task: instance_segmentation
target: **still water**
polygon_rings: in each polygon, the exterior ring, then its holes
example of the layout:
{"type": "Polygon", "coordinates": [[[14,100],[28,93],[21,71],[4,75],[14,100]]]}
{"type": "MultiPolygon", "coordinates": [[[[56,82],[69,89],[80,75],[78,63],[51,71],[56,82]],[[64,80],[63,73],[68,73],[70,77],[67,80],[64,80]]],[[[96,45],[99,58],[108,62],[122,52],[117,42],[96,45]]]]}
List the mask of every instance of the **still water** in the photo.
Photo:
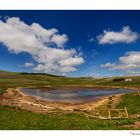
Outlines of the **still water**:
{"type": "Polygon", "coordinates": [[[28,95],[35,97],[39,99],[48,100],[48,101],[57,102],[75,103],[81,103],[95,101],[99,99],[103,96],[116,94],[125,93],[129,93],[134,92],[134,90],[119,88],[121,89],[104,89],[86,88],[62,88],[57,89],[41,88],[22,88],[21,91],[28,95]]]}

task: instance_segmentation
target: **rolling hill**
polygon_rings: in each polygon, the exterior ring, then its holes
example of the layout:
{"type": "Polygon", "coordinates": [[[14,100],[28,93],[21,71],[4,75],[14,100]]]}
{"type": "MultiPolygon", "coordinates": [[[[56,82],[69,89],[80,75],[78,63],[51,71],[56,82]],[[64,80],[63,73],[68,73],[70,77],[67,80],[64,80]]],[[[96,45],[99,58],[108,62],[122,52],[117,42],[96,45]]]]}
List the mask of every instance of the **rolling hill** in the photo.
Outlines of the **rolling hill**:
{"type": "MultiPolygon", "coordinates": [[[[123,81],[117,82],[113,82],[113,79],[118,77],[101,78],[83,77],[76,78],[68,77],[61,76],[48,74],[40,73],[21,73],[4,71],[0,70],[0,84],[1,88],[16,87],[30,87],[28,86],[36,87],[53,86],[86,86],[90,85],[97,86],[139,86],[140,84],[140,76],[130,77],[134,80],[130,82],[123,81]]],[[[128,77],[122,77],[125,78],[130,78],[128,77]]]]}

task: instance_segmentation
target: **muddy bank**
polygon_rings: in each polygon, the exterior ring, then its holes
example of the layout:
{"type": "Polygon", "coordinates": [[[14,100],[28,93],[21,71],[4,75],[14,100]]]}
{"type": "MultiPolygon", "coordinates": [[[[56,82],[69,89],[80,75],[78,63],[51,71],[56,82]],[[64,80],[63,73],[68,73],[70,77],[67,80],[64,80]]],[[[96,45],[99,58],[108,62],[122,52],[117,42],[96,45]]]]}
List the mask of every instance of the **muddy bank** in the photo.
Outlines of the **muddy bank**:
{"type": "Polygon", "coordinates": [[[38,113],[44,113],[56,111],[68,111],[85,110],[89,110],[89,111],[107,102],[108,101],[108,97],[101,97],[100,100],[88,103],[77,104],[63,103],[51,102],[44,100],[40,100],[34,97],[29,96],[20,91],[20,88],[15,88],[17,89],[12,88],[8,88],[6,92],[2,95],[0,97],[0,105],[8,106],[12,106],[22,110],[25,110],[38,113]]]}
{"type": "MultiPolygon", "coordinates": [[[[35,97],[30,96],[21,92],[20,88],[8,88],[6,92],[2,95],[0,95],[0,105],[8,106],[12,106],[22,110],[24,110],[39,113],[55,112],[60,111],[74,111],[78,110],[87,111],[94,110],[95,108],[105,104],[110,100],[108,98],[113,95],[103,96],[98,99],[98,100],[90,102],[82,103],[78,104],[74,103],[75,104],[69,103],[55,102],[51,102],[46,100],[42,100],[35,97]]],[[[68,86],[64,86],[64,88],[91,88],[102,89],[119,88],[123,88],[119,86],[118,87],[114,86],[99,86],[87,85],[83,87],[83,86],[74,85],[70,85],[68,86]]],[[[117,103],[118,98],[122,98],[120,97],[124,94],[117,94],[119,95],[114,94],[115,98],[114,99],[117,103]]],[[[134,87],[122,87],[125,88],[139,90],[139,86],[138,88],[134,87]]],[[[46,87],[51,89],[57,87],[47,86],[46,87]]],[[[36,88],[34,87],[29,87],[32,88],[36,88]]],[[[62,87],[63,86],[59,87],[62,88],[62,87]]],[[[44,86],[43,88],[45,88],[44,86]]]]}

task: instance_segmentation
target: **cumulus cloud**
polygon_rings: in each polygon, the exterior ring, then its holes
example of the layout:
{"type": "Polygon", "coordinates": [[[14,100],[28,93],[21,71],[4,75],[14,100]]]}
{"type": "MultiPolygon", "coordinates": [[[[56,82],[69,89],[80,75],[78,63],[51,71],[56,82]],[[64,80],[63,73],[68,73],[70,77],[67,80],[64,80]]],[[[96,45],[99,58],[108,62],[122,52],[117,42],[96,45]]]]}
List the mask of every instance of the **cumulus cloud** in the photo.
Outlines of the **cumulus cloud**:
{"type": "Polygon", "coordinates": [[[59,63],[62,67],[65,66],[71,66],[71,65],[75,66],[79,64],[79,63],[83,63],[85,61],[80,57],[74,57],[76,58],[71,58],[65,59],[59,62],[59,63]]]}
{"type": "Polygon", "coordinates": [[[36,67],[33,69],[37,72],[50,72],[48,73],[57,72],[69,72],[77,70],[76,66],[81,64],[84,63],[84,59],[77,53],[75,49],[65,49],[65,44],[68,40],[68,36],[65,34],[60,34],[58,30],[54,28],[50,29],[43,28],[40,24],[36,23],[31,23],[33,24],[29,25],[22,21],[17,17],[10,17],[12,18],[8,18],[4,21],[0,20],[0,42],[4,44],[4,46],[6,46],[10,52],[17,54],[25,52],[26,53],[30,54],[34,60],[38,63],[36,67]],[[70,64],[65,64],[68,63],[70,64]]]}
{"type": "Polygon", "coordinates": [[[64,35],[54,35],[51,40],[51,41],[55,43],[58,47],[63,48],[66,41],[67,43],[68,39],[67,35],[63,34],[64,35]]]}
{"type": "Polygon", "coordinates": [[[99,42],[99,44],[109,44],[122,43],[126,43],[128,44],[134,42],[139,38],[139,34],[138,33],[131,30],[129,26],[125,26],[121,29],[122,30],[117,32],[115,31],[110,31],[104,30],[103,34],[102,34],[98,36],[97,37],[97,38],[99,42]]]}
{"type": "Polygon", "coordinates": [[[33,67],[35,65],[32,63],[26,62],[24,65],[24,67],[33,67]]]}
{"type": "Polygon", "coordinates": [[[102,64],[101,67],[106,68],[108,68],[110,70],[125,70],[123,71],[128,70],[136,69],[140,68],[140,51],[135,51],[137,52],[133,51],[129,51],[131,52],[128,52],[123,56],[119,58],[119,62],[118,64],[112,63],[110,63],[102,64]]]}

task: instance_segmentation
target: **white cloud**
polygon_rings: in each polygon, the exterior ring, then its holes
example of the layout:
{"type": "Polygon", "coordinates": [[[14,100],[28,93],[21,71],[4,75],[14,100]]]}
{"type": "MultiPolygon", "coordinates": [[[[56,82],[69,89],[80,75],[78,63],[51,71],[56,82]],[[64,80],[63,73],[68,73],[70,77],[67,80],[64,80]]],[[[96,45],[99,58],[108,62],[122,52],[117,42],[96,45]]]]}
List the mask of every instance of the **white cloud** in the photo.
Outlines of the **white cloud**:
{"type": "Polygon", "coordinates": [[[140,72],[138,71],[128,71],[128,75],[136,76],[140,75],[140,72]]]}
{"type": "Polygon", "coordinates": [[[60,69],[60,73],[61,72],[65,73],[74,71],[78,70],[74,67],[68,66],[67,67],[63,67],[60,69]]]}
{"type": "Polygon", "coordinates": [[[88,40],[90,42],[94,42],[95,40],[93,37],[88,40]]]}
{"type": "Polygon", "coordinates": [[[131,52],[127,52],[125,55],[125,56],[120,57],[119,60],[121,63],[130,64],[140,64],[140,52],[138,51],[129,51],[131,52]]]}
{"type": "Polygon", "coordinates": [[[26,62],[24,65],[24,67],[33,67],[35,65],[32,63],[26,62]]]}
{"type": "Polygon", "coordinates": [[[134,42],[139,38],[139,34],[137,32],[133,32],[130,28],[129,26],[125,26],[121,29],[122,30],[118,32],[112,31],[110,31],[104,30],[103,34],[102,34],[98,36],[97,37],[97,38],[99,42],[99,44],[108,44],[123,43],[128,43],[126,44],[134,42]]]}
{"type": "Polygon", "coordinates": [[[55,43],[58,47],[63,48],[66,41],[67,43],[68,39],[67,35],[63,34],[64,35],[54,35],[51,40],[51,41],[55,43]]]}
{"type": "Polygon", "coordinates": [[[115,65],[116,64],[107,63],[105,64],[101,64],[101,67],[105,68],[108,67],[106,68],[110,67],[114,67],[115,65]]]}
{"type": "Polygon", "coordinates": [[[0,42],[4,44],[8,49],[11,52],[16,54],[24,52],[30,54],[32,57],[38,64],[34,69],[37,72],[66,72],[70,72],[76,70],[76,66],[81,64],[84,63],[84,59],[77,53],[75,49],[64,49],[64,46],[68,39],[67,35],[64,34],[60,35],[58,30],[54,28],[50,29],[46,29],[37,23],[33,23],[29,25],[25,23],[18,18],[16,17],[11,17],[13,18],[8,18],[4,21],[0,20],[0,42]],[[69,65],[60,65],[65,62],[63,61],[66,60],[69,62],[69,65]]]}
{"type": "Polygon", "coordinates": [[[135,52],[131,51],[129,52],[128,52],[123,56],[119,58],[119,63],[117,64],[113,63],[109,63],[103,64],[100,66],[104,68],[109,68],[109,70],[122,70],[126,71],[140,68],[140,51],[135,52]]]}
{"type": "Polygon", "coordinates": [[[75,66],[80,63],[84,63],[84,60],[80,57],[74,57],[76,58],[71,58],[65,59],[59,62],[60,66],[64,67],[65,66],[71,66],[71,65],[75,66]]]}

